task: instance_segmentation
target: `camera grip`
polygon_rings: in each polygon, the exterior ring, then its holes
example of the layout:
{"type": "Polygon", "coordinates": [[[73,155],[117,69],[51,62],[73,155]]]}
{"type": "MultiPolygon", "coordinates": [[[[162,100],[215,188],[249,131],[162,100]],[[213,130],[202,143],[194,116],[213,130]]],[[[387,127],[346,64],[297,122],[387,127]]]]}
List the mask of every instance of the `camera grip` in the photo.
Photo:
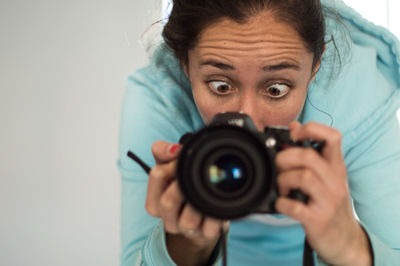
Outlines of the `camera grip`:
{"type": "Polygon", "coordinates": [[[297,200],[302,202],[306,204],[308,203],[309,197],[300,190],[298,189],[293,189],[295,190],[291,190],[288,196],[289,198],[297,200]]]}

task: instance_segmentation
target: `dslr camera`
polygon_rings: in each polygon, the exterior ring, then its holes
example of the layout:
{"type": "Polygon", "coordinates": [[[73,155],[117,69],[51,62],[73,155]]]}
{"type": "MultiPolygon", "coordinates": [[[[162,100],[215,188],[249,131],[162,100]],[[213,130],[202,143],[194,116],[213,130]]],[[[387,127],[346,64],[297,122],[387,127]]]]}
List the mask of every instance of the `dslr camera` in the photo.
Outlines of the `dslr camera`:
{"type": "MultiPolygon", "coordinates": [[[[253,213],[276,213],[274,203],[279,195],[277,187],[277,171],[275,163],[275,157],[280,150],[290,147],[305,147],[314,149],[321,153],[324,143],[310,140],[302,141],[295,141],[290,138],[289,130],[284,127],[266,127],[263,132],[259,132],[250,117],[242,113],[222,113],[216,115],[208,126],[194,133],[185,134],[181,139],[182,148],[178,159],[177,172],[177,177],[180,188],[185,197],[186,201],[203,214],[223,220],[237,219],[253,213]]],[[[293,190],[288,196],[307,203],[307,196],[298,190],[293,190]]]]}

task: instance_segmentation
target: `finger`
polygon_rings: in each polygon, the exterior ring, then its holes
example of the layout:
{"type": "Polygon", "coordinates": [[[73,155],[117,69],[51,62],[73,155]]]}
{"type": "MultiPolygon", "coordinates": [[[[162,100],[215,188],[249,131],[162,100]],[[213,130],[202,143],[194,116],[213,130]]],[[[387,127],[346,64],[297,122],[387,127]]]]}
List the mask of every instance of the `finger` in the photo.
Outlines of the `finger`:
{"type": "Polygon", "coordinates": [[[153,143],[151,148],[152,152],[157,164],[161,164],[169,162],[172,160],[176,159],[178,157],[181,146],[180,144],[169,143],[164,141],[157,141],[153,143]]]}
{"type": "Polygon", "coordinates": [[[201,228],[200,228],[202,220],[202,215],[189,204],[186,204],[183,209],[182,213],[180,214],[179,221],[179,226],[181,230],[185,235],[192,236],[199,232],[201,228]]]}
{"type": "Polygon", "coordinates": [[[220,230],[222,226],[223,228],[223,222],[219,220],[209,217],[205,217],[207,218],[204,218],[202,226],[202,233],[204,237],[211,240],[211,239],[215,239],[219,237],[220,235],[220,230]]]}
{"type": "Polygon", "coordinates": [[[335,180],[331,175],[332,170],[330,165],[314,150],[310,149],[298,148],[291,148],[282,151],[278,153],[275,159],[275,163],[279,171],[282,172],[297,169],[308,169],[312,170],[319,179],[324,183],[328,185],[332,185],[335,180]]]}
{"type": "Polygon", "coordinates": [[[178,223],[179,214],[183,204],[183,197],[179,189],[177,181],[173,181],[165,191],[162,195],[160,199],[160,207],[161,217],[164,223],[165,229],[170,233],[180,233],[180,229],[178,223]]]}
{"type": "Polygon", "coordinates": [[[276,201],[275,203],[275,207],[277,211],[281,214],[288,216],[298,221],[303,224],[304,222],[311,221],[312,215],[312,213],[310,209],[303,203],[299,201],[283,197],[279,197],[276,201]]]}
{"type": "Polygon", "coordinates": [[[277,181],[279,193],[280,195],[285,197],[288,196],[291,190],[298,189],[310,197],[310,200],[321,203],[325,201],[326,197],[328,196],[328,192],[325,186],[311,170],[307,169],[296,169],[283,172],[278,175],[277,181]]]}
{"type": "Polygon", "coordinates": [[[230,221],[224,221],[222,227],[223,225],[223,231],[226,232],[229,230],[230,225],[230,221]]]}
{"type": "Polygon", "coordinates": [[[322,154],[330,163],[335,164],[343,162],[343,158],[341,148],[341,135],[339,131],[335,129],[318,123],[311,122],[301,127],[295,127],[291,132],[292,137],[297,140],[301,140],[312,139],[318,141],[325,141],[325,145],[323,149],[322,154]]]}
{"type": "MultiPolygon", "coordinates": [[[[302,126],[301,123],[297,122],[298,121],[295,121],[291,122],[288,126],[288,127],[290,131],[291,132],[302,126]]],[[[292,138],[294,137],[292,136],[291,136],[292,138]]]]}
{"type": "Polygon", "coordinates": [[[159,202],[160,198],[164,191],[172,181],[175,177],[176,161],[173,161],[169,163],[162,165],[158,165],[152,168],[149,174],[149,178],[148,183],[146,199],[146,208],[150,215],[157,217],[160,217],[159,206],[159,202]]]}

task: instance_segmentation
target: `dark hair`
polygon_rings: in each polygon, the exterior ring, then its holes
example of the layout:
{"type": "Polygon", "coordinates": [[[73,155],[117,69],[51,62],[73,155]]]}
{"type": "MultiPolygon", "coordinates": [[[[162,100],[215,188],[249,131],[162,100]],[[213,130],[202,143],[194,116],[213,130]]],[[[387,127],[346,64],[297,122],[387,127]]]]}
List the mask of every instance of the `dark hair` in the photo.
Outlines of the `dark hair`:
{"type": "Polygon", "coordinates": [[[304,41],[305,46],[314,54],[313,64],[313,68],[320,59],[324,50],[325,40],[325,24],[322,6],[319,0],[194,0],[173,0],[173,7],[168,21],[163,30],[162,35],[164,41],[167,45],[172,50],[179,61],[185,64],[188,64],[188,51],[196,45],[200,33],[208,26],[224,18],[228,18],[240,23],[246,23],[250,17],[255,15],[264,10],[271,10],[275,14],[277,19],[293,27],[299,34],[304,41]]]}

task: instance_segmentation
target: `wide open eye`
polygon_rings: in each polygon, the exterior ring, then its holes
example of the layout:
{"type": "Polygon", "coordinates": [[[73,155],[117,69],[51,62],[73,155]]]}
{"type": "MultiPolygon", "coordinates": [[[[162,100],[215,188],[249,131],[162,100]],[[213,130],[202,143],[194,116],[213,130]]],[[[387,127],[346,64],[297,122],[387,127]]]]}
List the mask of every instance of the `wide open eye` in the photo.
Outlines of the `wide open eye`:
{"type": "Polygon", "coordinates": [[[276,83],[277,84],[272,84],[272,85],[266,88],[266,92],[270,98],[280,98],[284,96],[288,93],[290,88],[289,85],[276,83]]]}
{"type": "Polygon", "coordinates": [[[229,92],[232,88],[232,86],[226,82],[222,81],[210,81],[209,84],[210,89],[215,93],[220,95],[224,95],[229,93],[229,92]]]}

